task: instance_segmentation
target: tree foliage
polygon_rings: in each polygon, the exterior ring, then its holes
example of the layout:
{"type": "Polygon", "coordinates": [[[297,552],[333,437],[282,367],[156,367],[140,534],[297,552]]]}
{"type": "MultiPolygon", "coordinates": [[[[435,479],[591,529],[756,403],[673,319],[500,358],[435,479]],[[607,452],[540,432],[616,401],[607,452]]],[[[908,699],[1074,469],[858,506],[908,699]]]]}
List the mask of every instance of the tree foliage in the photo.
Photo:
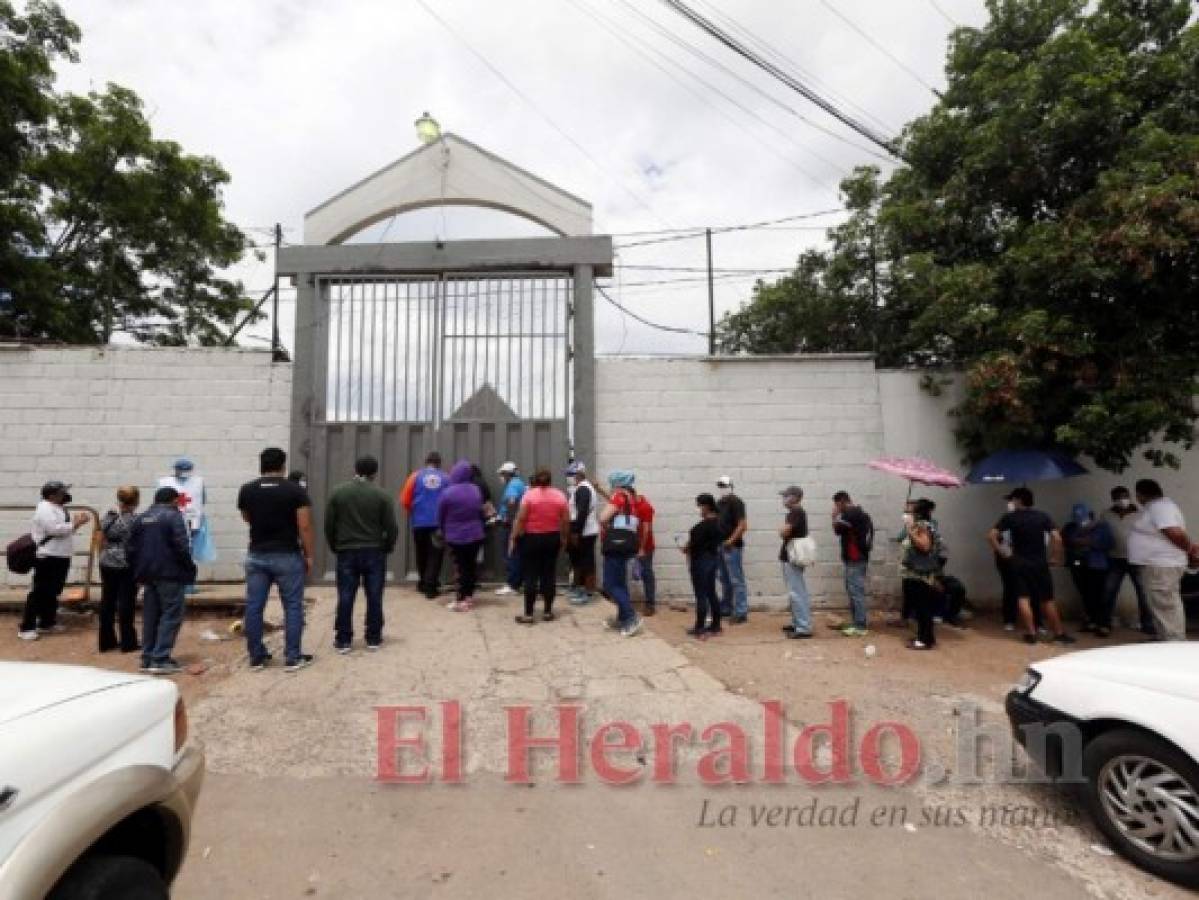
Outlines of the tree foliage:
{"type": "Polygon", "coordinates": [[[960,28],[951,36],[944,99],[904,130],[902,165],[880,186],[875,204],[854,203],[855,191],[870,174],[859,171],[844,184],[850,222],[832,231],[829,250],[803,254],[796,275],[773,285],[759,284],[750,305],[721,322],[722,345],[733,351],[774,352],[808,349],[868,349],[860,335],[870,332],[882,364],[965,370],[967,396],[955,412],[958,437],[969,459],[1006,447],[1056,447],[1087,454],[1108,469],[1123,470],[1140,448],[1155,464],[1178,464],[1175,446],[1191,447],[1196,419],[1194,396],[1199,367],[1199,26],[1191,21],[1191,3],[1162,0],[987,0],[991,20],[981,29],[960,28]],[[808,331],[824,326],[808,310],[839,309],[823,343],[808,331]],[[861,303],[871,282],[879,285],[877,303],[861,303]],[[772,309],[783,325],[765,323],[772,309]]]}
{"type": "Polygon", "coordinates": [[[11,309],[0,313],[0,335],[88,344],[107,342],[117,329],[156,345],[213,344],[223,341],[227,327],[249,308],[240,284],[222,277],[220,272],[241,259],[248,245],[242,232],[224,219],[222,192],[229,176],[214,159],[186,154],[177,143],[155,138],[134,92],[116,85],[82,96],[54,92],[54,62],[73,59],[80,33],[55,3],[32,0],[22,16],[5,0],[0,0],[0,245],[0,288],[12,296],[11,309]]]}

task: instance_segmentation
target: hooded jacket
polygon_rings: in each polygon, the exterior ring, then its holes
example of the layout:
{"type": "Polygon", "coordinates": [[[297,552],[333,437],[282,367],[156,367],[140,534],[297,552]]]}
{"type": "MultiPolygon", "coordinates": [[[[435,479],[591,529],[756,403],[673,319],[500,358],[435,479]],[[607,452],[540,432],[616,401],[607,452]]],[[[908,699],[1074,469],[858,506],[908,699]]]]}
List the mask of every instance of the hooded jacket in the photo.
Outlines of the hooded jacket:
{"type": "Polygon", "coordinates": [[[437,524],[446,542],[450,544],[469,544],[483,541],[485,537],[483,518],[483,493],[472,481],[472,470],[469,462],[459,461],[453,468],[450,475],[450,485],[441,492],[437,507],[437,524]]]}

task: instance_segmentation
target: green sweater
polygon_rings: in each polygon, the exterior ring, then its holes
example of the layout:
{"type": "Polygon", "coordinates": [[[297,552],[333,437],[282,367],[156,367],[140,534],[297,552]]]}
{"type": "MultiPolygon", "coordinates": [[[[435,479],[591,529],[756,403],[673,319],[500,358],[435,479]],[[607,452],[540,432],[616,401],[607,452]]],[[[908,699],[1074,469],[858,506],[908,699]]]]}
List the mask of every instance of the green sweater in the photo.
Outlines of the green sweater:
{"type": "Polygon", "coordinates": [[[327,542],[334,552],[361,549],[381,549],[388,553],[393,551],[398,538],[398,527],[394,504],[390,495],[368,480],[356,478],[337,488],[330,496],[325,515],[324,529],[327,542]]]}

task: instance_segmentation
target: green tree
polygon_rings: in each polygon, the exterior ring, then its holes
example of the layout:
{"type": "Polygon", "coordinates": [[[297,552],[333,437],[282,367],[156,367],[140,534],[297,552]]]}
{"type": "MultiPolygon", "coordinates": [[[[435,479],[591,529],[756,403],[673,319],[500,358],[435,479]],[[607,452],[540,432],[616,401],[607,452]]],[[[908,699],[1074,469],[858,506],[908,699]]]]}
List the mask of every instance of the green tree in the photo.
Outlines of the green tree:
{"type": "Polygon", "coordinates": [[[902,140],[904,162],[885,183],[877,215],[877,236],[890,275],[875,313],[890,321],[881,358],[924,367],[964,369],[968,394],[955,413],[957,435],[969,459],[1008,446],[1057,447],[1088,454],[1107,469],[1123,470],[1140,448],[1154,464],[1178,464],[1177,448],[1193,445],[1196,415],[1193,397],[1199,372],[1199,32],[1188,2],[1168,0],[987,0],[991,20],[981,29],[958,29],[951,38],[945,97],[925,116],[908,125],[902,140]]]}
{"type": "Polygon", "coordinates": [[[53,93],[53,62],[72,58],[80,34],[55,3],[33,0],[22,17],[4,0],[0,0],[0,87],[5,88],[0,106],[0,160],[4,160],[5,193],[0,197],[0,288],[12,294],[12,309],[0,319],[0,334],[82,343],[106,343],[118,329],[146,342],[174,345],[222,343],[230,325],[250,307],[239,283],[223,278],[219,272],[242,259],[248,245],[242,232],[223,218],[222,190],[229,177],[216,160],[186,154],[178,144],[154,138],[136,94],[116,85],[86,96],[53,93]]]}

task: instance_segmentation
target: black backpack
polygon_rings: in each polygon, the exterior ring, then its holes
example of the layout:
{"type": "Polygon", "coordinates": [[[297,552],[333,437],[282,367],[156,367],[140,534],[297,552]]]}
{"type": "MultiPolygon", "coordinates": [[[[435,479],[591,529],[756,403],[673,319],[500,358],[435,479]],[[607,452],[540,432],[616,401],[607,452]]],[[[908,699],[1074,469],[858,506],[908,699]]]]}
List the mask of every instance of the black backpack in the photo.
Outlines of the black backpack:
{"type": "Polygon", "coordinates": [[[10,542],[6,548],[6,561],[9,571],[15,574],[22,575],[28,574],[35,567],[37,556],[37,551],[40,545],[33,539],[32,535],[27,533],[10,542]]]}

